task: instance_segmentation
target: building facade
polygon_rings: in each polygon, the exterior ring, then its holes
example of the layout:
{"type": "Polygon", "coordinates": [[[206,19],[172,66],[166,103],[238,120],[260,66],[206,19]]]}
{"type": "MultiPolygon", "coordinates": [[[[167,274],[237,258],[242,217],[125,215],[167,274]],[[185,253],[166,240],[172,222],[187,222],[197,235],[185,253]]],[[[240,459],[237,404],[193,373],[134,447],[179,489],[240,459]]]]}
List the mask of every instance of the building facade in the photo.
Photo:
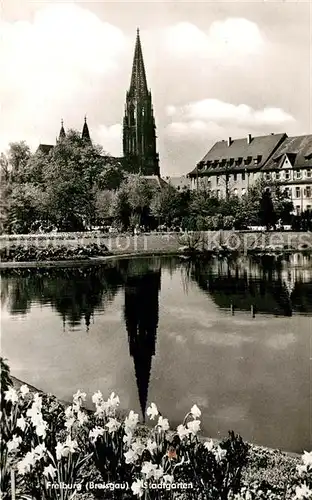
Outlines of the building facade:
{"type": "Polygon", "coordinates": [[[257,137],[253,137],[249,134],[246,138],[234,139],[230,138],[226,141],[218,141],[197,165],[193,171],[188,174],[191,182],[191,189],[198,189],[204,187],[210,190],[212,194],[220,198],[225,198],[231,195],[238,196],[243,196],[256,181],[262,178],[268,182],[279,182],[293,202],[297,215],[312,208],[312,135],[307,135],[295,137],[289,137],[284,133],[257,137]]]}

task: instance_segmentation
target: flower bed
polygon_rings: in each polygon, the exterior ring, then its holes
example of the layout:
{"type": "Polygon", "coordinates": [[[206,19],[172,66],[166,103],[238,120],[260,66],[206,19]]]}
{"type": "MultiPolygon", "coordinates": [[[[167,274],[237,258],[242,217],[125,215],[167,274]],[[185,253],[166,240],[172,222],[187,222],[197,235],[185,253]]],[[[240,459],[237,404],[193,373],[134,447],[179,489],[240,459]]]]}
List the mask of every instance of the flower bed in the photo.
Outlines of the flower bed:
{"type": "Polygon", "coordinates": [[[255,472],[262,465],[266,469],[275,452],[264,454],[260,448],[256,451],[231,431],[229,437],[218,443],[211,440],[204,440],[199,437],[201,411],[195,404],[176,430],[171,430],[168,420],[163,417],[153,402],[147,410],[147,416],[154,425],[151,429],[139,424],[139,415],[131,411],[124,419],[119,410],[119,398],[113,392],[106,401],[100,391],[93,394],[94,411],[87,412],[83,406],[87,395],[79,390],[74,394],[72,404],[66,407],[52,396],[31,391],[23,384],[18,390],[12,385],[7,373],[2,379],[2,396],[1,489],[4,499],[12,499],[12,489],[16,499],[52,500],[95,499],[129,499],[142,498],[151,500],[174,499],[236,500],[285,499],[309,499],[312,494],[312,453],[304,453],[301,464],[296,466],[296,461],[289,461],[283,480],[280,476],[276,479],[256,477],[255,472]]]}
{"type": "Polygon", "coordinates": [[[8,247],[0,249],[0,260],[3,262],[8,262],[12,261],[19,262],[44,261],[81,260],[100,256],[109,255],[110,253],[105,244],[99,244],[94,243],[87,245],[79,245],[75,246],[59,245],[60,246],[49,245],[45,247],[40,247],[33,245],[12,245],[8,247]]]}

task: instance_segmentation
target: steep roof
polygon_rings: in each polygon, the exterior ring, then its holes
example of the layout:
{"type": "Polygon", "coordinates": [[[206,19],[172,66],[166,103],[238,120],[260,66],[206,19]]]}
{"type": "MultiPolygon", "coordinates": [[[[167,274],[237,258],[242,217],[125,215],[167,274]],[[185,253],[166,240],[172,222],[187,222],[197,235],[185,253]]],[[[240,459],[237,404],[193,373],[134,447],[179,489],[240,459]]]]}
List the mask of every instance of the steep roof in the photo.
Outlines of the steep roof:
{"type": "Polygon", "coordinates": [[[65,130],[63,124],[64,126],[63,121],[62,119],[61,121],[61,127],[59,135],[59,140],[61,140],[65,138],[66,136],[65,130]]]}
{"type": "Polygon", "coordinates": [[[41,152],[45,154],[48,154],[54,146],[52,145],[43,144],[39,144],[38,149],[37,147],[37,152],[41,152]]]}
{"type": "Polygon", "coordinates": [[[91,140],[86,117],[84,119],[84,123],[82,133],[82,139],[87,140],[85,141],[91,142],[91,140]]]}
{"type": "Polygon", "coordinates": [[[140,176],[145,179],[150,187],[154,189],[158,189],[162,190],[163,189],[168,188],[169,184],[163,179],[160,177],[156,175],[143,175],[145,176],[140,176]]]}
{"type": "Polygon", "coordinates": [[[230,170],[253,170],[261,168],[266,163],[268,159],[277,148],[288,136],[284,133],[272,134],[264,136],[241,138],[228,141],[218,141],[213,146],[189,175],[205,174],[216,173],[221,173],[230,170]]]}
{"type": "Polygon", "coordinates": [[[139,29],[137,29],[137,34],[134,55],[131,78],[129,93],[135,95],[135,96],[148,94],[148,90],[145,69],[143,58],[142,50],[139,32],[139,29]]]}
{"type": "Polygon", "coordinates": [[[303,136],[287,137],[275,152],[267,163],[263,169],[266,170],[273,170],[281,167],[283,163],[286,155],[293,168],[297,168],[312,167],[312,135],[301,135],[303,136]]]}

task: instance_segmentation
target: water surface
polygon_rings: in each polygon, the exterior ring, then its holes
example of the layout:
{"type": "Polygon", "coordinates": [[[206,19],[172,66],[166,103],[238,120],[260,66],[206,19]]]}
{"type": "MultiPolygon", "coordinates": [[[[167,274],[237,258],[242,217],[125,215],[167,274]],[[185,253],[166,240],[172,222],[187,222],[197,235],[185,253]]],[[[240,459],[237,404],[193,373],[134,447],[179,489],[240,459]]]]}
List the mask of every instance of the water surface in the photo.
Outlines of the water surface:
{"type": "Polygon", "coordinates": [[[312,259],[299,254],[286,259],[269,256],[260,258],[214,259],[207,261],[190,262],[174,258],[141,258],[109,262],[103,266],[72,269],[26,270],[2,272],[1,290],[2,304],[2,351],[9,360],[13,375],[35,386],[68,401],[78,388],[91,394],[98,389],[107,395],[113,390],[119,394],[123,407],[143,413],[150,402],[155,401],[163,414],[168,417],[172,425],[178,425],[193,403],[197,403],[203,413],[202,424],[204,435],[225,436],[229,428],[241,433],[244,438],[259,444],[298,452],[311,447],[311,371],[312,259]]]}

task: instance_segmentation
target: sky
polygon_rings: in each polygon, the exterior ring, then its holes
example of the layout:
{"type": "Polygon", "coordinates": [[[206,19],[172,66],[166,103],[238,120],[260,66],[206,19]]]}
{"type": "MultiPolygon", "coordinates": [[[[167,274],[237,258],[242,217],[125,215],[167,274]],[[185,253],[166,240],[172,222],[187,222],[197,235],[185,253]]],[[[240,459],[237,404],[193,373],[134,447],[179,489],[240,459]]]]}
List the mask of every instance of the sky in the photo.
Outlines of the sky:
{"type": "Polygon", "coordinates": [[[311,134],[311,74],[312,6],[309,1],[222,1],[204,2],[164,1],[124,2],[88,1],[2,0],[0,23],[0,113],[0,151],[6,152],[9,142],[25,140],[34,152],[39,143],[54,144],[63,118],[65,128],[81,129],[86,114],[92,140],[113,155],[122,156],[122,124],[126,92],[129,88],[136,32],[139,26],[148,85],[152,92],[161,174],[173,176],[189,173],[216,140],[281,132],[293,135],[311,134]]]}

